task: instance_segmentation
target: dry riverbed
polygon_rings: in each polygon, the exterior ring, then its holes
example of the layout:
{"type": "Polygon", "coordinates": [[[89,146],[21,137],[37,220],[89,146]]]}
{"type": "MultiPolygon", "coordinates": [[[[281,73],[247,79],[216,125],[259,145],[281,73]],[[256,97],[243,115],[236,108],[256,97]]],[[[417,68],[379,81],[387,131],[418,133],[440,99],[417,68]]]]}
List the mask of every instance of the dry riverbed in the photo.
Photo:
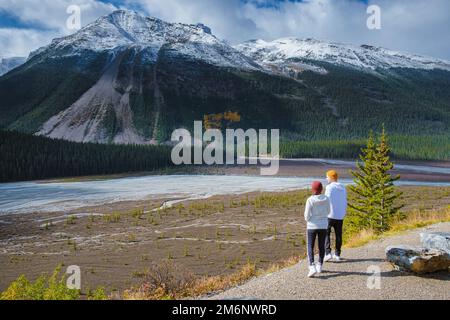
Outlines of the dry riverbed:
{"type": "MultiPolygon", "coordinates": [[[[208,275],[222,275],[234,272],[249,261],[264,269],[274,263],[295,255],[302,256],[305,252],[304,222],[302,216],[307,190],[279,193],[253,193],[241,195],[217,196],[209,199],[183,202],[171,208],[160,209],[166,199],[117,203],[74,210],[69,213],[62,212],[4,215],[0,217],[0,290],[4,290],[8,284],[22,274],[32,279],[45,272],[49,274],[59,263],[64,266],[77,265],[81,267],[83,291],[99,286],[105,286],[108,292],[120,291],[141,283],[147,269],[151,264],[168,259],[199,276],[208,275]]],[[[450,202],[450,187],[400,187],[405,193],[406,211],[417,209],[437,209],[448,206],[450,202]]]]}

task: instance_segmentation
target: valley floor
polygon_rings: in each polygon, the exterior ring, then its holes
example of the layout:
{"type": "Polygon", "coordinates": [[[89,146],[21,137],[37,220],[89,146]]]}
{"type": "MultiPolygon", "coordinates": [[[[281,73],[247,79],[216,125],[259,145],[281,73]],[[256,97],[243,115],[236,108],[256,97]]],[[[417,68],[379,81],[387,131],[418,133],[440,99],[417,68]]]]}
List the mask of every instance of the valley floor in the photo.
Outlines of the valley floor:
{"type": "MultiPolygon", "coordinates": [[[[305,252],[305,224],[302,216],[307,193],[306,190],[278,193],[254,193],[239,195],[218,196],[204,200],[186,201],[171,208],[159,209],[165,199],[117,203],[73,210],[69,213],[62,212],[4,215],[0,217],[0,270],[0,290],[4,290],[8,284],[22,274],[33,280],[41,273],[51,273],[58,264],[63,264],[63,269],[71,265],[78,265],[82,272],[82,291],[99,286],[106,287],[107,292],[120,292],[143,282],[149,266],[167,259],[198,276],[232,274],[249,262],[262,269],[293,256],[303,256],[305,252]]],[[[447,207],[450,202],[450,187],[424,187],[402,186],[407,213],[416,210],[433,210],[447,207]]]]}

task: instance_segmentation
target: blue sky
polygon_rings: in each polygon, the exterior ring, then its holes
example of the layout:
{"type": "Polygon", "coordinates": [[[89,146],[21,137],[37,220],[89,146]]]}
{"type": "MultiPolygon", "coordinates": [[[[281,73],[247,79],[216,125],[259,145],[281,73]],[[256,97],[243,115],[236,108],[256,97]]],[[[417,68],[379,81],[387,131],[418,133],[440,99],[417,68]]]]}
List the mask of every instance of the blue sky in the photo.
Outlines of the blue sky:
{"type": "Polygon", "coordinates": [[[268,40],[284,37],[314,38],[356,44],[372,44],[396,50],[422,54],[450,60],[450,1],[446,0],[305,0],[301,1],[285,0],[103,0],[0,0],[0,56],[26,56],[29,52],[47,44],[55,37],[60,37],[75,32],[66,28],[67,7],[74,4],[79,5],[81,9],[81,21],[84,26],[99,17],[119,8],[131,9],[172,22],[195,23],[201,22],[211,27],[215,35],[232,43],[237,43],[250,39],[260,38],[268,40]],[[378,30],[369,30],[366,26],[366,21],[369,16],[366,11],[370,4],[377,4],[381,9],[381,18],[382,28],[378,30]]]}

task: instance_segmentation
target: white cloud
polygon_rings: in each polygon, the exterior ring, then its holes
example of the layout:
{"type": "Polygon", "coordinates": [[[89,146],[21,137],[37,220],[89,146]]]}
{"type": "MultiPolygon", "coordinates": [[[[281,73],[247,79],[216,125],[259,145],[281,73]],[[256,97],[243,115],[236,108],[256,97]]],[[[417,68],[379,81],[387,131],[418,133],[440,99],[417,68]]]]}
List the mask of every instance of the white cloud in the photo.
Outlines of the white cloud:
{"type": "MultiPolygon", "coordinates": [[[[249,39],[260,38],[271,40],[282,37],[291,36],[302,38],[313,37],[320,39],[357,44],[371,44],[393,49],[450,59],[450,0],[369,0],[367,4],[357,0],[304,0],[300,2],[265,0],[184,0],[124,0],[124,7],[142,7],[145,13],[171,22],[197,23],[201,22],[211,27],[214,34],[233,43],[241,42],[249,39]],[[366,10],[371,3],[381,6],[382,30],[369,30],[366,26],[367,15],[366,10]],[[270,7],[266,4],[277,4],[270,7]]],[[[0,49],[15,41],[18,48],[23,46],[23,51],[35,49],[39,38],[43,39],[42,45],[49,43],[52,37],[65,35],[71,32],[65,28],[67,6],[71,4],[81,4],[83,25],[115,9],[112,5],[94,0],[0,0],[0,7],[19,17],[23,22],[41,25],[49,30],[41,31],[36,30],[20,31],[2,29],[1,33],[10,32],[10,36],[22,38],[8,42],[0,38],[0,49]]]]}
{"type": "Polygon", "coordinates": [[[28,29],[0,28],[0,29],[0,42],[1,46],[0,57],[14,57],[18,56],[23,57],[27,57],[30,52],[30,50],[39,48],[45,43],[47,43],[55,34],[28,29]]]}
{"type": "Polygon", "coordinates": [[[33,0],[0,0],[0,8],[19,20],[22,24],[34,26],[36,28],[0,28],[0,56],[27,56],[29,52],[50,43],[53,38],[63,36],[75,32],[72,30],[68,30],[66,26],[66,22],[69,16],[66,11],[70,5],[79,5],[81,10],[81,24],[85,25],[93,21],[100,16],[107,14],[116,9],[113,5],[104,3],[94,0],[43,0],[39,1],[33,0]]]}

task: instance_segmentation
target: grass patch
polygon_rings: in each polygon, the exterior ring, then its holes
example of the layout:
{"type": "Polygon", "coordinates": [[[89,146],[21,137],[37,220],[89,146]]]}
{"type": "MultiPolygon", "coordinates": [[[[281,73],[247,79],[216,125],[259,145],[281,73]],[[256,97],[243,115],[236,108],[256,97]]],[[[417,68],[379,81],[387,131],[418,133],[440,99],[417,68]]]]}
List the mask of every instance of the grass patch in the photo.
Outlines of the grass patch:
{"type": "Polygon", "coordinates": [[[450,222],[450,206],[444,209],[427,211],[421,210],[415,210],[407,214],[405,219],[394,222],[389,230],[381,234],[377,234],[372,230],[362,230],[359,232],[348,236],[348,238],[344,239],[344,247],[349,248],[353,248],[363,246],[371,241],[379,239],[383,237],[393,236],[409,230],[425,227],[429,225],[445,222],[450,222]]]}

